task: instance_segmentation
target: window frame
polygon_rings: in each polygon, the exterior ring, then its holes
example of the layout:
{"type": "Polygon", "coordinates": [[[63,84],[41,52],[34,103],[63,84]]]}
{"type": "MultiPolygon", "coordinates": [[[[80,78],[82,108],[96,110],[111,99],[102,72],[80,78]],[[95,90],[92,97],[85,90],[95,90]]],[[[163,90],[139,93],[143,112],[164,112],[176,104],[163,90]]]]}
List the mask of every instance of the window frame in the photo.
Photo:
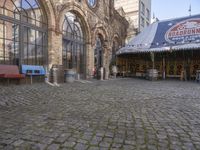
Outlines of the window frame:
{"type": "MultiPolygon", "coordinates": [[[[4,45],[4,49],[3,47],[4,55],[0,57],[5,60],[3,61],[2,62],[0,58],[0,64],[11,64],[20,65],[24,64],[31,65],[47,65],[48,57],[48,53],[47,49],[48,41],[47,36],[48,38],[48,22],[47,17],[45,14],[44,9],[41,8],[38,1],[36,0],[33,1],[33,4],[39,6],[35,8],[31,8],[31,12],[35,17],[35,19],[28,16],[24,16],[25,11],[27,15],[27,10],[23,11],[20,12],[19,9],[23,10],[25,8],[18,7],[16,6],[14,1],[12,0],[7,1],[5,0],[3,5],[0,6],[1,11],[4,13],[0,13],[0,21],[13,24],[12,27],[12,31],[15,26],[19,27],[17,36],[19,39],[19,41],[16,41],[16,32],[13,37],[13,33],[12,35],[12,40],[15,46],[17,42],[19,52],[19,56],[9,60],[8,61],[7,63],[5,53],[6,50],[4,45]],[[24,38],[29,35],[25,30],[27,29],[32,30],[35,35],[33,41],[24,41],[24,38]],[[38,39],[36,37],[36,32],[41,32],[42,34],[41,40],[41,44],[37,43],[38,39]],[[11,11],[11,8],[10,10],[5,7],[6,2],[10,2],[13,7],[11,11]],[[37,10],[39,15],[42,16],[42,21],[40,21],[36,19],[37,17],[35,13],[35,10],[37,10]],[[15,17],[16,11],[16,9],[19,15],[19,19],[15,17]],[[28,21],[30,20],[28,19],[34,19],[33,23],[28,21]],[[38,49],[42,49],[42,52],[39,53],[38,49]],[[28,20],[22,20],[23,16],[28,20]],[[38,25],[37,26],[37,22],[39,22],[42,24],[38,25]],[[25,48],[26,50],[27,55],[25,57],[25,48]],[[12,12],[11,16],[7,14],[12,12]],[[32,62],[28,60],[32,58],[32,62]],[[6,14],[7,10],[9,12],[6,14]],[[17,59],[17,61],[14,60],[17,59]]],[[[31,5],[28,0],[22,0],[25,2],[31,7],[31,5]]],[[[1,39],[6,40],[5,32],[3,38],[0,37],[1,39]]],[[[5,45],[5,41],[4,44],[5,45]]]]}

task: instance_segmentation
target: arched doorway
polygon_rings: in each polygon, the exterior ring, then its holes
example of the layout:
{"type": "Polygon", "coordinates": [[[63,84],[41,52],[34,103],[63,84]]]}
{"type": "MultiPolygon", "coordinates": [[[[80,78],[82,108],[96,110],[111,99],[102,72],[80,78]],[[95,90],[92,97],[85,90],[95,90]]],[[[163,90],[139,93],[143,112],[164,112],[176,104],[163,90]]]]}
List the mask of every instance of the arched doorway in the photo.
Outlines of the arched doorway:
{"type": "Polygon", "coordinates": [[[104,67],[103,66],[103,38],[101,34],[98,34],[97,39],[96,37],[96,42],[94,56],[95,63],[94,63],[96,68],[104,67]]]}
{"type": "Polygon", "coordinates": [[[47,18],[43,10],[40,6],[39,1],[35,0],[1,0],[0,3],[0,64],[14,64],[19,65],[23,64],[36,65],[47,65],[47,31],[48,27],[47,22],[47,18]]]}
{"type": "Polygon", "coordinates": [[[75,69],[78,75],[80,75],[80,78],[85,78],[86,74],[85,72],[86,64],[86,54],[85,45],[86,47],[85,37],[82,26],[81,19],[75,14],[71,12],[67,12],[65,15],[65,18],[63,24],[63,44],[62,59],[63,65],[65,68],[66,69],[75,69]]]}
{"type": "Polygon", "coordinates": [[[104,67],[104,58],[103,53],[104,55],[103,51],[104,53],[103,46],[103,36],[100,34],[98,34],[96,38],[96,40],[94,52],[94,64],[95,72],[94,76],[96,76],[97,78],[98,74],[98,70],[102,67],[104,67]]]}

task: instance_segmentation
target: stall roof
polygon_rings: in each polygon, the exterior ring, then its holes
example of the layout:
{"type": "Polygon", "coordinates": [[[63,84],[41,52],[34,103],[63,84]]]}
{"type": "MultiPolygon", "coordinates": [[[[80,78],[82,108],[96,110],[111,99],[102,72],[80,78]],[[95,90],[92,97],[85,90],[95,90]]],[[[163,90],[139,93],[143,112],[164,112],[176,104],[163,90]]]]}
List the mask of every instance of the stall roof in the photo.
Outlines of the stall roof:
{"type": "Polygon", "coordinates": [[[121,48],[117,53],[117,55],[125,54],[130,53],[151,52],[169,51],[176,50],[200,49],[200,14],[198,15],[191,16],[179,18],[167,20],[155,22],[147,27],[139,34],[136,37],[132,38],[126,46],[121,48]]]}

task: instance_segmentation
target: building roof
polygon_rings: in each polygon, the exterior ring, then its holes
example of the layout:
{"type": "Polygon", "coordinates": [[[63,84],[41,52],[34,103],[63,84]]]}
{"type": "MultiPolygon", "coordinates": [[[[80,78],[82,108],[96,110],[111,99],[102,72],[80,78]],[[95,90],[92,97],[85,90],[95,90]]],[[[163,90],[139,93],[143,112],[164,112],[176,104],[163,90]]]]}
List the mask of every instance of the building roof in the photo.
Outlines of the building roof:
{"type": "Polygon", "coordinates": [[[117,53],[117,55],[130,53],[151,52],[158,52],[165,51],[180,50],[199,49],[200,47],[200,14],[198,15],[191,16],[179,18],[167,20],[155,22],[146,28],[139,34],[135,37],[132,38],[126,46],[121,48],[117,53]]]}

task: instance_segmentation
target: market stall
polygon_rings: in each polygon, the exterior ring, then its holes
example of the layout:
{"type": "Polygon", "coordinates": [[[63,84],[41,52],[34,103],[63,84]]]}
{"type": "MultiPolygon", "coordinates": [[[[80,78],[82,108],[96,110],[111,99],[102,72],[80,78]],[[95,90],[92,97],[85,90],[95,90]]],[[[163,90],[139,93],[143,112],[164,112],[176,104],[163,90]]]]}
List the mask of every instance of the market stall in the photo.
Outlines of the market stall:
{"type": "Polygon", "coordinates": [[[173,19],[162,21],[155,22],[149,26],[142,32],[137,36],[130,40],[130,41],[126,46],[121,48],[117,53],[117,63],[119,71],[119,74],[123,73],[127,76],[146,77],[150,69],[156,69],[158,73],[158,77],[165,79],[166,78],[179,78],[185,80],[195,79],[197,70],[200,70],[200,15],[195,15],[186,17],[173,19]]]}

